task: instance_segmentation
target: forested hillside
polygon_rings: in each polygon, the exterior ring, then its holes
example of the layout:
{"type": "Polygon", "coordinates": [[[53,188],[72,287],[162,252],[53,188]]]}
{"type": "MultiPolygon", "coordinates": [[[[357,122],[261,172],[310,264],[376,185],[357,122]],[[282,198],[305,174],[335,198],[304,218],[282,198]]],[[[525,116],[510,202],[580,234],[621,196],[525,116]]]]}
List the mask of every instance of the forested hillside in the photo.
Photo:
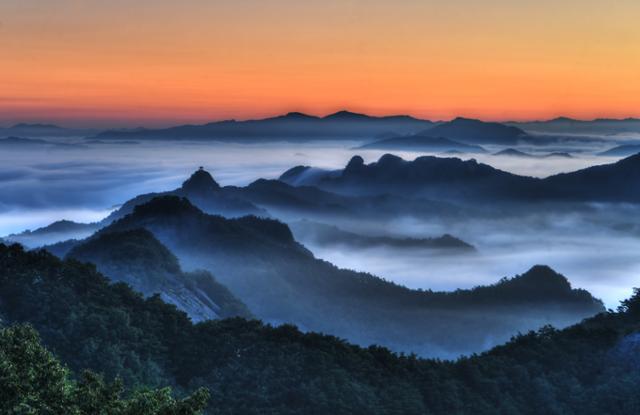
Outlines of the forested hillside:
{"type": "MultiPolygon", "coordinates": [[[[302,332],[291,326],[272,327],[238,318],[192,324],[184,313],[154,297],[145,299],[122,283],[111,284],[91,266],[72,260],[62,261],[47,252],[26,252],[19,246],[0,245],[0,312],[6,325],[29,322],[41,333],[43,343],[58,357],[75,371],[88,368],[105,374],[108,381],[119,375],[128,386],[174,386],[179,394],[204,386],[210,390],[211,398],[207,411],[212,414],[496,414],[636,414],[640,409],[640,375],[638,363],[640,318],[640,293],[624,302],[618,311],[601,314],[573,327],[560,331],[550,328],[518,336],[507,344],[480,355],[453,361],[424,360],[413,356],[397,355],[377,346],[365,348],[351,345],[335,337],[302,332]]],[[[48,358],[46,353],[33,355],[29,360],[36,363],[48,358]]],[[[14,340],[33,345],[33,334],[14,340]]],[[[1,370],[11,369],[11,364],[3,363],[1,370]]],[[[14,335],[5,330],[2,338],[14,335]]]]}
{"type": "Polygon", "coordinates": [[[202,413],[208,398],[206,389],[200,389],[190,397],[178,401],[173,397],[169,388],[155,390],[147,389],[139,389],[132,393],[126,393],[119,379],[111,383],[105,382],[101,376],[89,371],[83,371],[79,380],[41,344],[37,332],[28,325],[19,325],[9,328],[2,328],[0,320],[0,413],[5,414],[60,414],[89,415],[99,414],[120,415],[193,415],[202,413]]]}
{"type": "Polygon", "coordinates": [[[81,242],[68,253],[68,257],[95,264],[100,272],[107,276],[113,281],[121,281],[127,283],[134,289],[148,296],[158,293],[164,301],[175,305],[181,310],[186,312],[193,321],[232,317],[251,317],[251,313],[243,303],[232,294],[207,271],[201,270],[190,272],[183,272],[177,258],[149,232],[143,229],[136,229],[123,232],[102,233],[81,242]]]}

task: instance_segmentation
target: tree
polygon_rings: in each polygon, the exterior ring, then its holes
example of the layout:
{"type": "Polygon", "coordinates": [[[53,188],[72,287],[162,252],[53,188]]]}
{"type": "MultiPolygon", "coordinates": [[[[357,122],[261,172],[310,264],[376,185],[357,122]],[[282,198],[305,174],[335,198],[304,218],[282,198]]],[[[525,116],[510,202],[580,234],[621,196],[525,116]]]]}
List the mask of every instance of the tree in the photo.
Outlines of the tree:
{"type": "Polygon", "coordinates": [[[112,383],[106,383],[101,376],[89,371],[84,372],[80,381],[71,380],[70,372],[45,348],[41,345],[38,333],[30,325],[18,325],[0,330],[0,413],[13,415],[50,414],[151,415],[188,415],[201,413],[207,404],[209,393],[204,389],[200,389],[187,398],[179,400],[173,397],[170,388],[137,390],[124,399],[125,392],[121,381],[117,380],[112,383]]]}

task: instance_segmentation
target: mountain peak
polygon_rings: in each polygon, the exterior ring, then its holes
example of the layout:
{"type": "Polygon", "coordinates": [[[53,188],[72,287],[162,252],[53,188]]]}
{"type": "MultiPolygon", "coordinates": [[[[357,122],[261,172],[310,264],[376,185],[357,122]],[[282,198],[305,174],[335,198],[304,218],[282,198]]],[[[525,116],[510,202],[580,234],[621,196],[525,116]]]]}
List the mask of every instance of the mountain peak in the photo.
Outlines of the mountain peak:
{"type": "Polygon", "coordinates": [[[354,155],[350,160],[347,165],[346,164],[345,170],[353,170],[358,169],[364,165],[364,160],[361,156],[357,155],[354,155]]]}
{"type": "Polygon", "coordinates": [[[401,157],[388,153],[386,153],[380,157],[377,163],[377,164],[382,166],[395,165],[400,164],[406,162],[401,157]]]}
{"type": "Polygon", "coordinates": [[[450,121],[452,123],[474,122],[480,123],[482,121],[475,119],[463,117],[459,116],[450,121]]]}
{"type": "Polygon", "coordinates": [[[198,167],[200,168],[189,177],[182,185],[182,190],[188,193],[198,193],[200,194],[210,192],[218,191],[220,188],[219,184],[214,180],[210,173],[202,167],[198,167]]]}
{"type": "Polygon", "coordinates": [[[324,119],[331,120],[358,120],[370,118],[368,115],[357,113],[351,112],[346,110],[342,110],[335,113],[325,116],[324,119]]]}
{"type": "Polygon", "coordinates": [[[560,116],[547,121],[550,122],[578,122],[578,120],[564,116],[560,116]]]}
{"type": "Polygon", "coordinates": [[[293,111],[295,112],[289,112],[280,118],[282,118],[296,120],[314,120],[319,118],[317,117],[300,112],[293,111]]]}
{"type": "Polygon", "coordinates": [[[134,207],[133,215],[138,217],[155,216],[175,216],[185,214],[195,214],[199,215],[203,212],[192,204],[187,198],[167,195],[168,196],[158,196],[143,204],[138,205],[134,207]]]}

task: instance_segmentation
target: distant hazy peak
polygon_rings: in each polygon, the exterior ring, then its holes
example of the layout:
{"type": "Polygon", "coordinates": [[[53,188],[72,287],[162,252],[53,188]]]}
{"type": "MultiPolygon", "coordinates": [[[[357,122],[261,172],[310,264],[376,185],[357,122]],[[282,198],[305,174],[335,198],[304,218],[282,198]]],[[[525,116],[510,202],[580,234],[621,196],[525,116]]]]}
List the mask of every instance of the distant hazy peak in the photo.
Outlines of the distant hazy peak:
{"type": "Polygon", "coordinates": [[[19,123],[14,125],[10,128],[19,129],[29,128],[32,129],[60,129],[61,127],[52,124],[32,123],[19,123]]]}
{"type": "Polygon", "coordinates": [[[324,119],[332,120],[351,120],[358,119],[373,118],[365,114],[356,113],[345,110],[342,110],[335,113],[325,116],[324,119]]]}
{"type": "Polygon", "coordinates": [[[315,120],[319,119],[318,117],[310,115],[301,112],[297,112],[293,111],[295,112],[290,112],[279,118],[282,118],[298,120],[315,120]]]}
{"type": "Polygon", "coordinates": [[[192,174],[182,185],[182,190],[188,193],[197,193],[201,194],[203,193],[216,191],[220,189],[219,185],[213,178],[209,172],[200,167],[197,171],[192,174]]]}

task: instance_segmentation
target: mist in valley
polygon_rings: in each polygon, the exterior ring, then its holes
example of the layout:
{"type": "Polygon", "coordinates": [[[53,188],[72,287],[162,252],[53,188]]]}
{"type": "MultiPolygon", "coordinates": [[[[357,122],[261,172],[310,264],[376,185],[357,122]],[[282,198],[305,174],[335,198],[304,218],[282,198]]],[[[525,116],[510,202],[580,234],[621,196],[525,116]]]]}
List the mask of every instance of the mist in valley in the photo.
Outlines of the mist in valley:
{"type": "MultiPolygon", "coordinates": [[[[451,290],[496,282],[499,278],[524,272],[533,264],[546,264],[567,276],[574,286],[587,289],[611,308],[629,295],[640,271],[638,228],[640,224],[635,206],[569,206],[553,209],[543,206],[511,215],[484,213],[479,217],[474,214],[455,218],[402,216],[380,221],[323,217],[322,221],[362,235],[431,238],[449,234],[476,247],[473,253],[455,253],[438,250],[385,247],[354,247],[338,244],[314,245],[313,241],[300,239],[316,256],[342,267],[371,273],[411,288],[451,290]]],[[[162,142],[87,144],[75,149],[35,149],[3,151],[0,157],[0,236],[40,227],[61,219],[83,222],[98,222],[125,201],[139,194],[169,190],[177,187],[199,166],[204,166],[221,185],[246,185],[259,178],[275,178],[294,165],[307,165],[327,169],[341,169],[355,153],[361,155],[366,163],[374,161],[388,151],[353,149],[361,142],[278,142],[255,144],[203,142],[162,142]]],[[[497,168],[518,174],[540,177],[612,162],[613,158],[594,155],[596,151],[612,147],[601,143],[595,148],[574,147],[570,158],[526,158],[480,154],[454,156],[466,159],[473,158],[497,168]]],[[[410,160],[425,153],[394,151],[393,153],[410,160]]],[[[289,222],[302,219],[276,212],[276,217],[289,222]]],[[[64,239],[68,236],[83,237],[87,235],[59,235],[56,239],[64,239]]],[[[523,152],[536,149],[522,147],[523,152]]],[[[43,243],[57,242],[50,239],[43,243]]]]}

